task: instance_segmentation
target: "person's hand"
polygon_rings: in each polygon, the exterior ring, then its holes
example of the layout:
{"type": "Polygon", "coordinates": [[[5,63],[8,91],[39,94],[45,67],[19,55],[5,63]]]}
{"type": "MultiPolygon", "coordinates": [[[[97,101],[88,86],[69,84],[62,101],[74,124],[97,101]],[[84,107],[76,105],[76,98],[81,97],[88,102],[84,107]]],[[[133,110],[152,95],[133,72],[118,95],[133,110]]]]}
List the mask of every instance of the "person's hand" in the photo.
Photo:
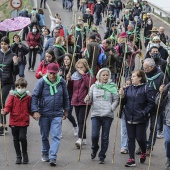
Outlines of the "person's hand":
{"type": "Polygon", "coordinates": [[[7,113],[3,110],[5,109],[1,109],[1,114],[4,115],[7,113]]]}
{"type": "Polygon", "coordinates": [[[14,56],[13,59],[14,64],[18,64],[18,57],[16,56],[14,56]]]}
{"type": "Polygon", "coordinates": [[[78,69],[79,74],[83,75],[84,73],[84,71],[83,71],[79,69],[79,71],[78,69]]]}
{"type": "Polygon", "coordinates": [[[109,52],[110,55],[113,55],[113,51],[111,49],[109,52]]]}
{"type": "Polygon", "coordinates": [[[119,89],[119,94],[120,96],[124,96],[124,89],[122,88],[119,89]]]}
{"type": "Polygon", "coordinates": [[[22,45],[20,44],[17,46],[20,48],[22,48],[22,45]]]}
{"type": "Polygon", "coordinates": [[[31,46],[28,48],[32,49],[35,47],[31,46]]]}
{"type": "Polygon", "coordinates": [[[63,118],[61,119],[65,120],[68,116],[68,111],[64,111],[63,114],[63,118]]]}
{"type": "Polygon", "coordinates": [[[66,76],[66,80],[69,81],[71,78],[71,73],[68,73],[66,76]]]}
{"type": "Polygon", "coordinates": [[[144,60],[142,59],[141,58],[140,63],[143,64],[144,60]]]}
{"type": "Polygon", "coordinates": [[[41,115],[37,112],[34,112],[33,114],[33,118],[38,121],[41,115]]]}
{"type": "Polygon", "coordinates": [[[38,44],[35,48],[37,48],[35,49],[39,48],[38,44]]]}
{"type": "Polygon", "coordinates": [[[43,76],[42,72],[40,71],[37,73],[41,76],[43,76]]]}
{"type": "Polygon", "coordinates": [[[85,101],[89,101],[90,100],[90,96],[88,94],[87,96],[86,94],[85,101]]]}
{"type": "Polygon", "coordinates": [[[163,93],[164,91],[165,84],[164,86],[164,84],[160,86],[159,89],[160,93],[163,93]]]}

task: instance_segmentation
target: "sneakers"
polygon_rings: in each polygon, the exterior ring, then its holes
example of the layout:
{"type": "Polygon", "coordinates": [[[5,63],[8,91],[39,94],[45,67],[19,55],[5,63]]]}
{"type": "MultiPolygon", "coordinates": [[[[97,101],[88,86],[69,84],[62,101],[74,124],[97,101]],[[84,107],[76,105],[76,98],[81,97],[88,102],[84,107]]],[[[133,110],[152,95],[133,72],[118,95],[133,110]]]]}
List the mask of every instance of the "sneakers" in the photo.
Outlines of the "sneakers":
{"type": "Polygon", "coordinates": [[[74,136],[78,136],[78,127],[74,127],[74,136]]]}
{"type": "Polygon", "coordinates": [[[141,155],[141,148],[139,147],[136,151],[136,153],[137,155],[141,155]]]}
{"type": "Polygon", "coordinates": [[[128,150],[126,149],[121,149],[120,153],[123,154],[128,154],[128,150]]]}
{"type": "Polygon", "coordinates": [[[30,70],[31,72],[35,72],[34,68],[31,68],[30,70]]]}
{"type": "Polygon", "coordinates": [[[21,156],[17,156],[15,164],[21,164],[22,162],[22,157],[21,156]]]}
{"type": "Polygon", "coordinates": [[[92,151],[91,155],[91,159],[94,159],[96,156],[97,152],[93,151],[92,151]]]}
{"type": "Polygon", "coordinates": [[[42,161],[45,162],[49,162],[49,157],[48,153],[44,154],[42,156],[42,161]]]}
{"type": "Polygon", "coordinates": [[[133,158],[129,158],[127,164],[126,162],[125,167],[132,167],[136,166],[135,161],[133,158]]]}
{"type": "Polygon", "coordinates": [[[170,160],[167,160],[166,164],[165,162],[165,168],[166,170],[170,169],[170,160]]]}
{"type": "Polygon", "coordinates": [[[101,164],[105,164],[105,163],[104,159],[100,159],[98,163],[101,164]]]}
{"type": "Polygon", "coordinates": [[[0,136],[4,136],[4,127],[2,125],[0,128],[0,136]]]}
{"type": "Polygon", "coordinates": [[[25,155],[23,155],[23,164],[28,164],[29,163],[29,159],[27,154],[25,155]]]}
{"type": "Polygon", "coordinates": [[[144,163],[146,159],[146,153],[141,153],[141,155],[139,161],[140,163],[144,163]]]}
{"type": "Polygon", "coordinates": [[[76,142],[75,144],[78,149],[83,145],[86,145],[86,139],[83,139],[83,142],[81,138],[79,138],[76,142]]]}
{"type": "Polygon", "coordinates": [[[50,165],[52,166],[56,166],[56,160],[54,159],[50,159],[50,165]]]}
{"type": "Polygon", "coordinates": [[[163,132],[159,132],[158,130],[157,134],[157,138],[160,139],[162,139],[164,137],[163,132]]]}

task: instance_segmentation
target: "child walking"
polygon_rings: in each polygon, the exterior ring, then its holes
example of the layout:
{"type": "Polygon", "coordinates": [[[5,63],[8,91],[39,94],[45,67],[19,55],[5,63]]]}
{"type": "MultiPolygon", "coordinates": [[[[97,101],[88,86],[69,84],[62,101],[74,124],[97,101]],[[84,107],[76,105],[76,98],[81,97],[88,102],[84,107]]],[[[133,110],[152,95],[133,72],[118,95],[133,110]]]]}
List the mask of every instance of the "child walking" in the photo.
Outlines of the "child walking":
{"type": "Polygon", "coordinates": [[[15,85],[15,90],[11,90],[7,101],[4,109],[1,110],[1,114],[4,115],[10,113],[9,121],[9,125],[11,128],[13,137],[15,152],[16,150],[16,164],[22,164],[20,163],[27,164],[29,161],[27,150],[27,128],[29,125],[29,116],[31,113],[30,109],[31,99],[30,93],[31,92],[27,91],[26,92],[27,82],[24,78],[19,78],[21,79],[16,80],[15,85]],[[22,153],[20,147],[20,145],[22,149],[22,153]],[[22,158],[23,156],[23,160],[22,162],[22,158]]]}

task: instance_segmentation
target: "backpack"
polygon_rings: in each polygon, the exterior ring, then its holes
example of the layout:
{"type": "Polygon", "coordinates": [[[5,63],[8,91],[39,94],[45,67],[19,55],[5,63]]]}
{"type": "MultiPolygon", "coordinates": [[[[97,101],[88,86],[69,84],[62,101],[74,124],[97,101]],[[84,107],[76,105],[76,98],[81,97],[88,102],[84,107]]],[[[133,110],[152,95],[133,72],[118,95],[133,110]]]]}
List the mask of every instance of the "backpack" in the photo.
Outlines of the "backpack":
{"type": "Polygon", "coordinates": [[[36,12],[33,12],[31,16],[31,23],[37,23],[37,21],[36,12]]]}
{"type": "Polygon", "coordinates": [[[101,52],[98,57],[98,63],[100,66],[101,68],[103,64],[106,60],[106,55],[101,45],[100,44],[100,48],[101,52]]]}

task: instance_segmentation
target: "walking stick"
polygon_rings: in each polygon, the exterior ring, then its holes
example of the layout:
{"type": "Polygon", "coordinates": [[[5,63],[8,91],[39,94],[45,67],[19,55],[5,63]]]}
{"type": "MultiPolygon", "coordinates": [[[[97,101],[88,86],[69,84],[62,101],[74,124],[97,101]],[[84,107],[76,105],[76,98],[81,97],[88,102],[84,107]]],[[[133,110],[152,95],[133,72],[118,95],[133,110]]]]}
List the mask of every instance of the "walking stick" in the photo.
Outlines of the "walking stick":
{"type": "MultiPolygon", "coordinates": [[[[121,109],[121,104],[122,96],[120,96],[119,103],[118,118],[117,116],[116,128],[115,133],[114,144],[112,158],[112,163],[114,163],[115,152],[117,139],[117,134],[118,130],[119,120],[120,118],[119,117],[121,109]]],[[[122,72],[123,76],[124,74],[125,66],[124,68],[125,64],[126,50],[126,41],[125,44],[125,50],[122,66],[122,72]]],[[[120,80],[120,86],[122,82],[122,77],[120,80]]]]}
{"type": "MultiPolygon", "coordinates": [[[[4,141],[5,149],[4,147],[5,153],[6,163],[7,167],[9,165],[8,160],[7,147],[6,139],[5,126],[5,118],[3,114],[2,118],[3,120],[2,121],[4,132],[4,141]]],[[[1,79],[0,82],[0,95],[1,103],[2,111],[4,109],[3,104],[2,92],[2,88],[1,79]]]]}
{"type": "MultiPolygon", "coordinates": [[[[82,134],[81,141],[84,141],[83,140],[83,136],[85,129],[87,114],[89,101],[87,101],[86,105],[85,116],[84,121],[82,134]]],[[[91,69],[93,68],[94,60],[95,51],[95,47],[94,45],[93,55],[91,69]]],[[[89,94],[91,83],[92,79],[92,75],[90,73],[90,79],[89,83],[88,94],[89,94]]],[[[80,161],[82,146],[82,142],[81,142],[81,146],[80,147],[78,161],[80,161]]]]}
{"type": "MultiPolygon", "coordinates": [[[[79,37],[79,36],[78,34],[77,39],[74,44],[74,49],[72,59],[68,73],[69,74],[70,74],[72,66],[73,66],[73,60],[74,62],[76,48],[79,37]]],[[[66,82],[66,85],[68,85],[68,79],[66,82]]]]}
{"type": "MultiPolygon", "coordinates": [[[[151,149],[150,152],[149,157],[149,161],[148,170],[150,170],[151,162],[152,155],[153,145],[154,136],[157,124],[158,117],[160,105],[161,100],[162,96],[162,93],[160,93],[160,97],[159,97],[157,109],[156,113],[156,117],[154,125],[154,129],[152,135],[151,149]]],[[[164,84],[166,76],[167,70],[166,72],[166,68],[165,71],[162,84],[164,84]]],[[[167,62],[166,66],[167,68],[167,64],[170,64],[167,62]]]]}

